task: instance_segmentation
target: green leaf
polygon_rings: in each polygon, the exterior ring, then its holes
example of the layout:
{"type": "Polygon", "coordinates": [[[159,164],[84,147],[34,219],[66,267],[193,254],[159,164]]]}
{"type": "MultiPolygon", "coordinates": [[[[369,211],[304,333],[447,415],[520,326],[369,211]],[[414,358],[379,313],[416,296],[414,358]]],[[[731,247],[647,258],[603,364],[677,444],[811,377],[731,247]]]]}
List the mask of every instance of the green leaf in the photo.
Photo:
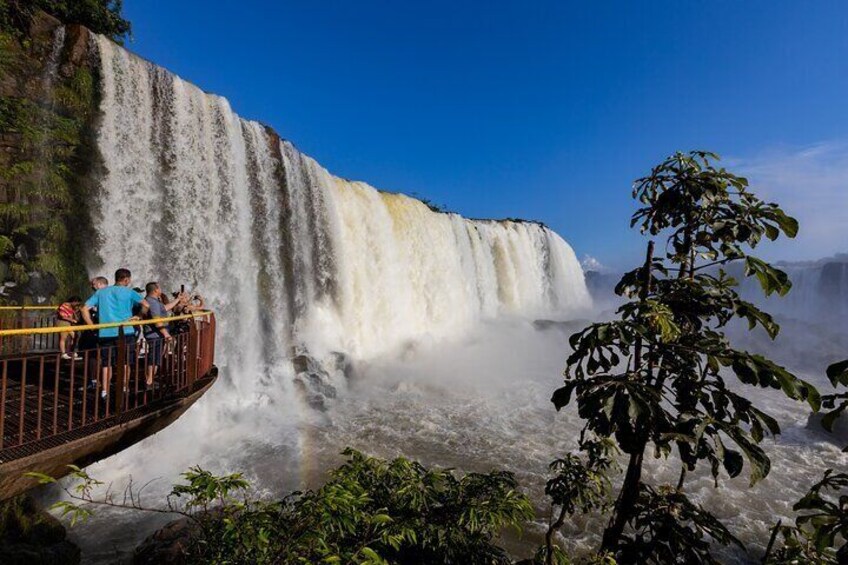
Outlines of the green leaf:
{"type": "Polygon", "coordinates": [[[730,477],[735,477],[739,475],[743,468],[743,457],[739,452],[729,449],[724,449],[723,465],[724,467],[730,477]]]}
{"type": "Polygon", "coordinates": [[[835,409],[825,414],[822,418],[821,424],[827,431],[832,433],[835,424],[841,415],[848,407],[848,402],[845,402],[835,409]]]}
{"type": "Polygon", "coordinates": [[[797,236],[799,229],[799,224],[796,219],[785,214],[784,212],[780,211],[777,218],[778,223],[781,228],[788,237],[793,238],[797,236]]]}
{"type": "Polygon", "coordinates": [[[558,411],[570,403],[572,394],[577,385],[577,383],[573,381],[565,383],[565,386],[561,387],[554,392],[551,400],[558,411]]]}
{"type": "Polygon", "coordinates": [[[776,240],[779,236],[779,230],[770,224],[764,225],[765,233],[767,238],[772,241],[776,240]]]}
{"type": "Polygon", "coordinates": [[[372,549],[368,547],[364,547],[361,549],[361,553],[374,563],[381,563],[384,561],[379,554],[372,549]]]}
{"type": "Polygon", "coordinates": [[[372,523],[381,525],[389,523],[394,520],[388,515],[384,514],[377,514],[371,518],[372,523]]]}
{"type": "Polygon", "coordinates": [[[831,365],[827,369],[827,377],[834,386],[841,385],[848,386],[848,359],[831,365]]]}
{"type": "Polygon", "coordinates": [[[36,472],[28,472],[23,474],[25,475],[23,476],[34,479],[39,482],[38,483],[42,485],[47,484],[52,484],[57,482],[55,478],[45,474],[36,472]]]}

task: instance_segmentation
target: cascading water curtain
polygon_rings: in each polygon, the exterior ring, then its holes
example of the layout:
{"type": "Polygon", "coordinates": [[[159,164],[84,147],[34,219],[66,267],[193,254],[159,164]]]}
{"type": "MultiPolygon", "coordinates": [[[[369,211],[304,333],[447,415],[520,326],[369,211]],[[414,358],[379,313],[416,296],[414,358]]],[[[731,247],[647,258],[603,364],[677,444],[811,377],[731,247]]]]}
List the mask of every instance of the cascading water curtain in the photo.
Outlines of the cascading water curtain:
{"type": "Polygon", "coordinates": [[[102,75],[102,117],[98,144],[106,166],[94,214],[100,237],[99,252],[106,275],[119,266],[131,267],[138,283],[157,279],[170,288],[186,283],[209,297],[220,318],[220,361],[232,379],[255,382],[288,357],[294,345],[317,351],[342,351],[360,358],[376,356],[419,338],[442,338],[462,333],[478,320],[502,316],[566,318],[589,307],[590,301],[578,261],[566,241],[545,227],[534,223],[503,221],[471,221],[454,214],[436,213],[416,199],[377,191],[366,184],[338,179],[265,127],[239,118],[223,98],[211,95],[101,37],[98,41],[102,75]]]}

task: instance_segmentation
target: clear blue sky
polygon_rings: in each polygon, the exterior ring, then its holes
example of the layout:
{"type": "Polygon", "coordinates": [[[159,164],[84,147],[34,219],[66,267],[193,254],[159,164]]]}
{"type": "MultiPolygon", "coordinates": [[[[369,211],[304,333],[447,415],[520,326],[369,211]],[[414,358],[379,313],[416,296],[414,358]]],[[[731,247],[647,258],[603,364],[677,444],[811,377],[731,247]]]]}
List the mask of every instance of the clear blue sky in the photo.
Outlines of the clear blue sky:
{"type": "MultiPolygon", "coordinates": [[[[784,0],[640,1],[408,1],[125,0],[125,13],[135,26],[131,49],[210,91],[226,96],[240,115],[267,123],[337,175],[365,181],[379,188],[418,194],[470,217],[523,217],[545,221],[572,243],[579,255],[589,254],[614,267],[638,262],[640,238],[628,232],[631,181],[675,149],[710,148],[778,183],[795,175],[778,172],[800,159],[798,183],[776,191],[810,204],[797,193],[835,194],[842,202],[822,202],[822,208],[848,207],[848,32],[848,2],[784,0]],[[824,162],[806,156],[824,148],[824,162]]],[[[788,258],[814,257],[848,247],[840,227],[844,214],[817,240],[783,251],[788,258]]]]}

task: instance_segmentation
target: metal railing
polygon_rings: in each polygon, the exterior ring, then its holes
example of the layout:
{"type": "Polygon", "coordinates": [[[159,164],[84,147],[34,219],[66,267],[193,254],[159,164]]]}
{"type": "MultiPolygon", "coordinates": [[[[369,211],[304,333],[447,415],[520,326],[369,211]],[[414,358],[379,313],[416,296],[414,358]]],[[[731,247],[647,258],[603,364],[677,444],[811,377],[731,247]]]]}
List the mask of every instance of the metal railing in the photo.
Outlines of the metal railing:
{"type": "Polygon", "coordinates": [[[6,339],[2,334],[2,330],[15,329],[46,328],[55,327],[58,319],[56,306],[0,306],[0,355],[8,354],[23,351],[33,351],[56,350],[59,346],[59,334],[35,334],[28,336],[19,336],[12,340],[6,339]]]}
{"type": "Polygon", "coordinates": [[[35,326],[0,329],[3,353],[0,357],[0,457],[13,448],[19,455],[29,445],[36,452],[45,439],[76,438],[92,425],[101,428],[119,422],[122,415],[143,412],[144,407],[161,405],[169,400],[191,393],[198,382],[213,371],[216,323],[213,312],[203,312],[187,315],[119,323],[61,327],[35,326]],[[78,359],[66,359],[54,348],[61,333],[102,330],[108,328],[119,328],[116,342],[78,351],[78,359]],[[145,339],[143,326],[176,323],[171,329],[172,339],[145,339]]]}

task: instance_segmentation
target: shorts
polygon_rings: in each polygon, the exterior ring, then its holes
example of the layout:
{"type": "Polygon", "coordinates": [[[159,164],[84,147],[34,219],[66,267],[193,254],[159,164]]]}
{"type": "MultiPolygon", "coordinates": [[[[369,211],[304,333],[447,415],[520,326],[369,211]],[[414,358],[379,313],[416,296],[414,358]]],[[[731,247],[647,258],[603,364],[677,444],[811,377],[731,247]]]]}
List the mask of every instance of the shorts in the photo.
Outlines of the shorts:
{"type": "Polygon", "coordinates": [[[147,353],[147,360],[148,366],[160,366],[162,362],[164,346],[164,338],[157,334],[152,334],[145,337],[148,346],[147,353]]]}
{"type": "MultiPolygon", "coordinates": [[[[101,360],[102,366],[116,366],[118,353],[117,348],[119,341],[119,337],[98,338],[98,346],[100,350],[101,360]]],[[[135,363],[137,355],[136,338],[134,334],[124,335],[124,346],[126,349],[126,364],[132,367],[135,363]]]]}
{"type": "MultiPolygon", "coordinates": [[[[77,348],[79,352],[95,350],[98,348],[98,339],[96,330],[85,330],[80,332],[80,339],[77,348]]],[[[91,355],[96,358],[96,351],[91,355]]]]}

